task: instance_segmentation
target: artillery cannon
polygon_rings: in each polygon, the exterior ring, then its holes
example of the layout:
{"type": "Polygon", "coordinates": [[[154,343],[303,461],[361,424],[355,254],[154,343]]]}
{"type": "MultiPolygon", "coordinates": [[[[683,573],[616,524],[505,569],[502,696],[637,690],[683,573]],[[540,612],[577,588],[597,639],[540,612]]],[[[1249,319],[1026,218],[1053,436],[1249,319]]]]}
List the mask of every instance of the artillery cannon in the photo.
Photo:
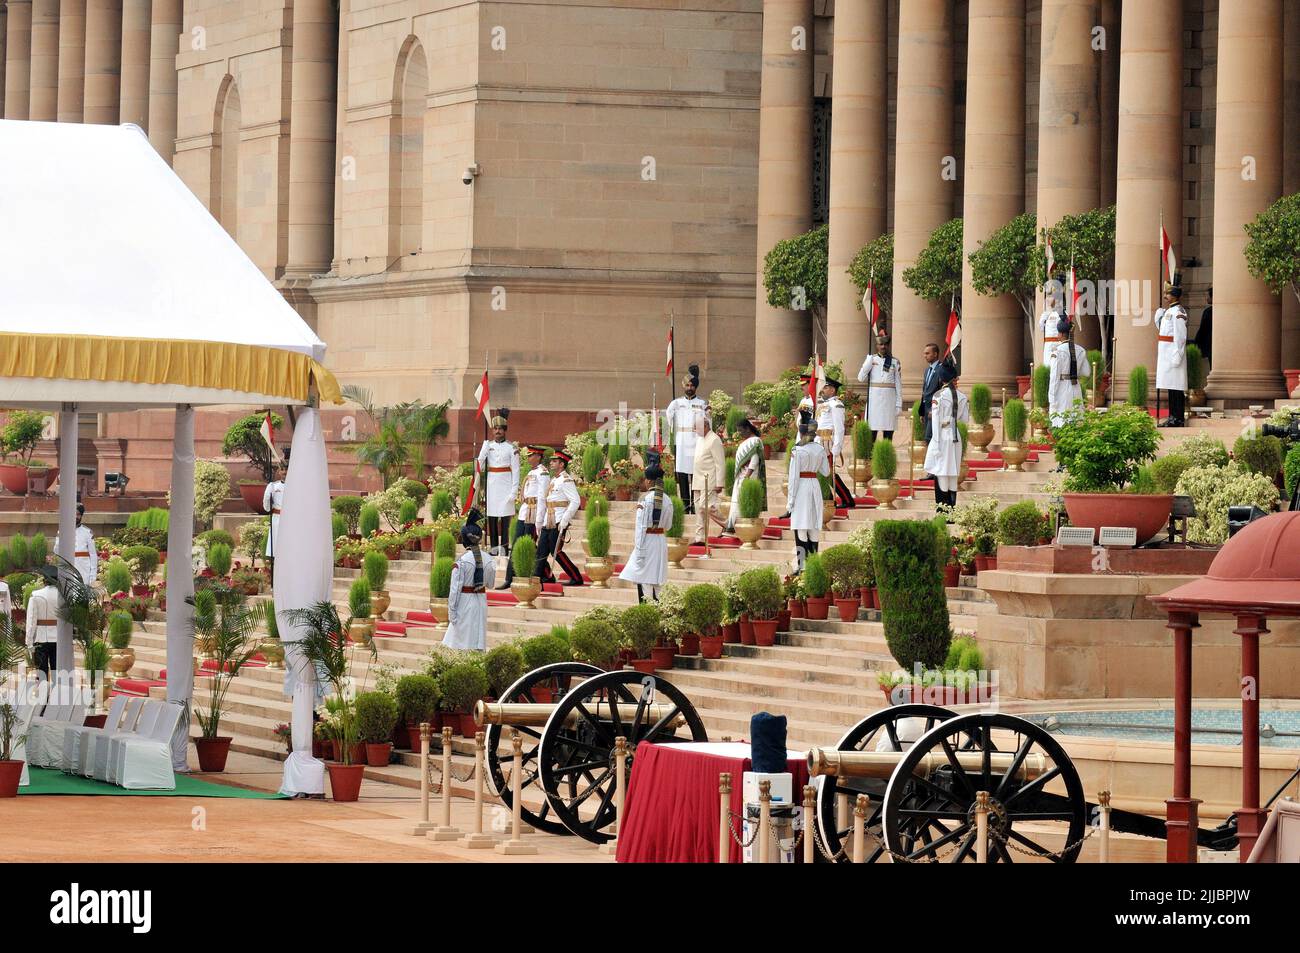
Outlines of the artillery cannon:
{"type": "Polygon", "coordinates": [[[686,696],[663,677],[628,671],[606,672],[578,661],[547,665],[525,674],[492,703],[479,702],[474,713],[479,725],[484,725],[488,775],[497,794],[509,808],[514,802],[505,767],[512,762],[513,753],[505,727],[517,727],[524,742],[520,783],[522,820],[538,830],[561,835],[574,834],[599,845],[613,838],[606,830],[615,822],[614,738],[627,738],[626,772],[629,777],[639,742],[708,741],[704,724],[686,696]],[[545,800],[535,807],[538,794],[545,800]]]}
{"type": "MultiPolygon", "coordinates": [[[[1039,725],[1005,713],[979,712],[960,715],[939,706],[912,704],[878,710],[850,729],[833,749],[813,748],[808,753],[810,775],[817,779],[816,827],[827,853],[843,863],[842,849],[852,835],[851,807],[860,793],[870,798],[868,863],[887,855],[909,861],[974,862],[976,837],[975,806],[977,792],[989,792],[989,861],[1012,863],[1013,856],[1065,863],[1076,861],[1097,806],[1085,799],[1078,772],[1062,746],[1039,725]]],[[[1115,831],[1163,839],[1166,835],[1164,819],[1112,809],[1109,826],[1115,831]]],[[[1228,850],[1236,844],[1235,818],[1216,828],[1197,831],[1199,845],[1228,850]]]]}

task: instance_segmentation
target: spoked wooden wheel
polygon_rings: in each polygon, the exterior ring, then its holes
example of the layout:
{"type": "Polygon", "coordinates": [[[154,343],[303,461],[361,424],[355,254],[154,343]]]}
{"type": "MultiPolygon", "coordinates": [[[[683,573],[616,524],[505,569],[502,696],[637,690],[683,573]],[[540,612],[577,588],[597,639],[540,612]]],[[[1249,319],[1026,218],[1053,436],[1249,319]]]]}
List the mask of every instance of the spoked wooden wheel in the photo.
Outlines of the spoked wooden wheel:
{"type": "Polygon", "coordinates": [[[1009,714],[981,712],[958,716],[934,727],[909,748],[888,783],[883,810],[884,839],[889,849],[910,861],[959,863],[976,861],[975,793],[983,790],[990,794],[988,861],[993,862],[1049,861],[1071,863],[1077,859],[1086,825],[1086,801],[1077,771],[1060,744],[1039,726],[1009,714]]]}
{"type": "MultiPolygon", "coordinates": [[[[848,850],[840,851],[852,844],[853,810],[857,795],[864,794],[871,800],[866,824],[867,838],[866,862],[875,862],[884,854],[880,845],[881,831],[881,814],[889,778],[828,776],[818,779],[816,819],[823,846],[840,863],[852,862],[848,850]]],[[[879,709],[857,724],[842,737],[835,748],[840,751],[904,751],[919,738],[940,723],[952,718],[955,713],[942,707],[922,704],[908,704],[879,709]]]]}
{"type": "Polygon", "coordinates": [[[538,754],[541,785],[554,816],[575,834],[599,845],[613,838],[607,831],[615,818],[615,739],[622,735],[627,741],[626,777],[630,779],[636,748],[642,742],[707,741],[707,733],[700,717],[682,691],[660,676],[627,671],[616,671],[598,675],[576,686],[558,702],[542,733],[538,754]]]}
{"type": "MultiPolygon", "coordinates": [[[[550,703],[562,697],[576,684],[601,673],[601,669],[582,662],[563,662],[543,666],[525,674],[503,693],[500,702],[533,704],[550,703]]],[[[537,830],[553,834],[570,835],[569,829],[554,816],[538,782],[537,756],[542,734],[539,728],[520,726],[519,731],[523,741],[521,789],[521,820],[537,830]],[[536,804],[538,794],[541,798],[540,808],[536,804]]],[[[513,792],[505,770],[514,762],[509,730],[500,724],[488,724],[485,729],[485,753],[489,777],[493,787],[507,808],[513,808],[513,792]]]]}

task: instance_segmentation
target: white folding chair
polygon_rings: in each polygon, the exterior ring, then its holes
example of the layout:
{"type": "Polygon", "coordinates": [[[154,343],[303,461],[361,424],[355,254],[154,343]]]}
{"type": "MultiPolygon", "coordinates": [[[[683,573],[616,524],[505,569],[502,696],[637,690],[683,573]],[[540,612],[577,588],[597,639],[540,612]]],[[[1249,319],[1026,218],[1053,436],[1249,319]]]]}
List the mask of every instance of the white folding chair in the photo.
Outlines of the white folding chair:
{"type": "Polygon", "coordinates": [[[62,729],[70,722],[74,706],[70,704],[50,703],[45,706],[44,711],[34,717],[28,729],[27,754],[29,763],[41,767],[56,766],[62,753],[61,743],[62,729]],[[57,731],[59,742],[52,740],[57,731]]]}
{"type": "Polygon", "coordinates": [[[114,768],[110,772],[110,781],[124,788],[136,790],[143,789],[170,790],[176,788],[172,763],[172,739],[183,713],[183,706],[165,702],[164,710],[147,736],[143,734],[123,737],[112,742],[114,768]]]}
{"type": "Polygon", "coordinates": [[[76,773],[88,777],[93,777],[96,753],[101,742],[106,745],[106,738],[116,733],[133,732],[147,700],[144,696],[127,697],[126,705],[117,725],[112,728],[106,720],[105,729],[87,729],[82,736],[76,767],[76,773]]]}
{"type": "Polygon", "coordinates": [[[103,731],[113,732],[117,730],[128,699],[123,695],[116,695],[111,699],[103,729],[74,724],[67,725],[63,732],[62,758],[60,762],[61,770],[65,773],[70,773],[78,766],[83,739],[88,733],[103,731]]]}
{"type": "Polygon", "coordinates": [[[113,756],[112,747],[115,740],[149,734],[161,714],[165,702],[151,699],[146,702],[135,726],[129,731],[120,731],[100,736],[94,755],[93,778],[111,783],[110,770],[113,765],[113,756]]]}

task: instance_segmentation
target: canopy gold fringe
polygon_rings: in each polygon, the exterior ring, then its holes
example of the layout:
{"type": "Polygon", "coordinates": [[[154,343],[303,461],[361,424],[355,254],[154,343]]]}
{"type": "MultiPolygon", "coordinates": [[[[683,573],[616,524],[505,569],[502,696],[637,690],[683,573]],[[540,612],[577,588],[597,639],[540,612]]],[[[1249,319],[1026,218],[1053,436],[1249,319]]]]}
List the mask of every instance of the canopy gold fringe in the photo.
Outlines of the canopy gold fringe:
{"type": "Polygon", "coordinates": [[[104,336],[0,332],[0,376],[178,385],[239,391],[284,397],[296,401],[305,401],[314,380],[321,402],[343,403],[335,376],[308,355],[274,348],[233,343],[125,338],[104,336]]]}

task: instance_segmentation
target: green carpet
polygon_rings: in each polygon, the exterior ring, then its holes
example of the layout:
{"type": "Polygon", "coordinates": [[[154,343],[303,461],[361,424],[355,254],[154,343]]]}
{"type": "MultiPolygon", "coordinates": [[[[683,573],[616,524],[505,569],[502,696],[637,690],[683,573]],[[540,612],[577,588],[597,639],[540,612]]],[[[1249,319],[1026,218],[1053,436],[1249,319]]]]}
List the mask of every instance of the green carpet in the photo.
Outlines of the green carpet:
{"type": "Polygon", "coordinates": [[[282,795],[211,782],[183,774],[175,775],[175,790],[129,790],[97,780],[66,774],[59,770],[29,767],[30,785],[17,789],[20,795],[130,796],[135,795],[253,799],[280,799],[282,795]]]}

